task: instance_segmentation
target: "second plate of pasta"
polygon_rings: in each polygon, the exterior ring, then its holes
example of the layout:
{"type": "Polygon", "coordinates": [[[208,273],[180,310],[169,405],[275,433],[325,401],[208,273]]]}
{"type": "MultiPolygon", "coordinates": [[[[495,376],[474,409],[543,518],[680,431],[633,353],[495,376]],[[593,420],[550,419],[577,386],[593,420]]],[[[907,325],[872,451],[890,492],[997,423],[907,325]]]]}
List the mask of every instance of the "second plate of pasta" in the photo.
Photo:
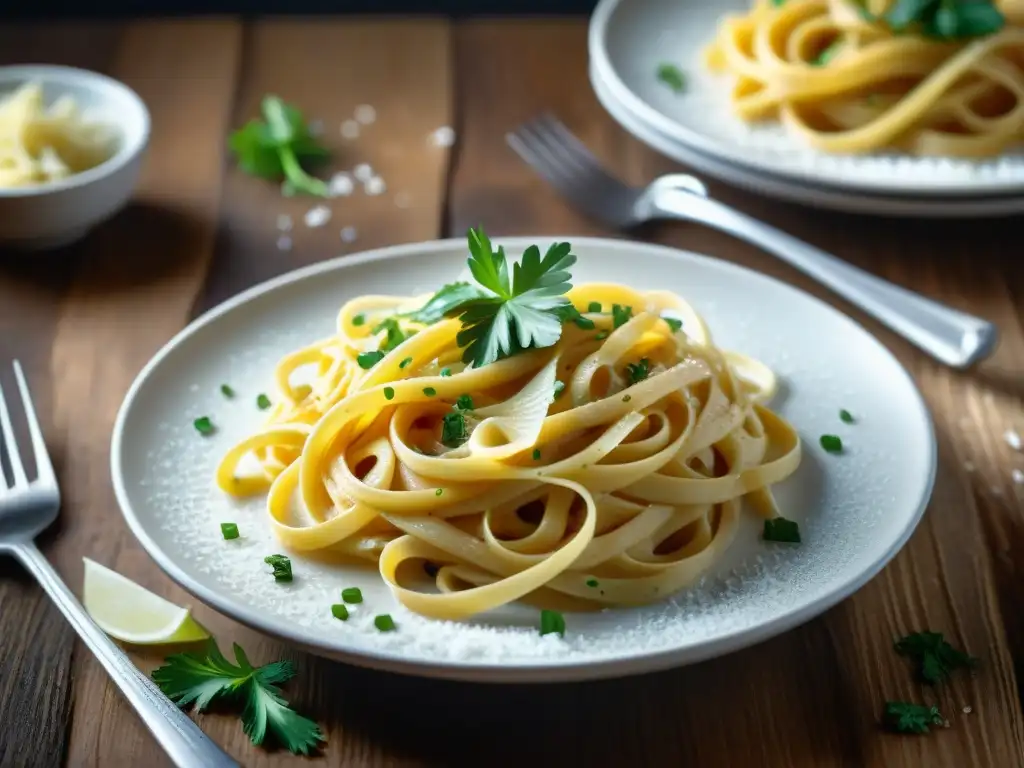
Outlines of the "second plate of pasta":
{"type": "Polygon", "coordinates": [[[606,88],[640,121],[689,149],[757,171],[829,187],[919,196],[1020,194],[1024,186],[1024,7],[1020,0],[985,0],[964,13],[964,18],[930,14],[939,5],[880,0],[725,0],[711,4],[684,0],[603,0],[595,11],[590,32],[591,67],[606,88]]]}
{"type": "Polygon", "coordinates": [[[351,662],[421,674],[483,680],[549,680],[609,676],[697,660],[757,641],[806,619],[848,594],[883,566],[910,534],[925,505],[934,474],[934,447],[928,415],[909,378],[881,346],[853,323],[809,296],[743,269],[665,248],[601,240],[490,241],[480,230],[463,240],[394,248],[319,265],[255,288],[199,319],[152,360],[129,392],[116,424],[111,455],[116,492],[132,529],[159,565],[197,597],[253,626],[351,662]]]}

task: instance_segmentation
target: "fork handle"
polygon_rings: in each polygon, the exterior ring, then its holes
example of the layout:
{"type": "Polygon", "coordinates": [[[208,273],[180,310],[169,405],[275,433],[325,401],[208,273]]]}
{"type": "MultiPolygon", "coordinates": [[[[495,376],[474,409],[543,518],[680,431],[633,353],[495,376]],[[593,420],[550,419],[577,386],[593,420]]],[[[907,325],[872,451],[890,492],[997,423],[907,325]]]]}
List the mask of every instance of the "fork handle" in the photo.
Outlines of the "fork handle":
{"type": "Polygon", "coordinates": [[[998,331],[992,323],[930,299],[874,276],[788,234],[712,199],[673,189],[663,189],[654,196],[653,205],[665,215],[707,224],[760,247],[827,286],[935,358],[955,368],[966,368],[990,355],[997,343],[998,331]]]}
{"type": "Polygon", "coordinates": [[[13,552],[54,601],[83,641],[93,652],[138,713],[144,723],[178,768],[236,768],[240,765],[207,736],[192,719],[171,702],[147,676],[143,674],[89,616],[83,607],[32,541],[13,547],[13,552]]]}

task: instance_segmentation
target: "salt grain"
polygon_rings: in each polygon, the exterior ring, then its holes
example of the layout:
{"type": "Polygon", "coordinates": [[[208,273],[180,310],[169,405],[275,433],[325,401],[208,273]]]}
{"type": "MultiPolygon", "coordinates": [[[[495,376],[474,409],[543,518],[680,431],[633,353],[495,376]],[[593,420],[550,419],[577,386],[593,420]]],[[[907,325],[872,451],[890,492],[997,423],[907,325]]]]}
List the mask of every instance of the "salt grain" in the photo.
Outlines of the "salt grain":
{"type": "Polygon", "coordinates": [[[1011,476],[1014,483],[1019,484],[1024,484],[1024,471],[1018,468],[1014,468],[1011,472],[1011,476]]]}
{"type": "Polygon", "coordinates": [[[285,214],[280,214],[277,219],[277,229],[282,232],[290,232],[293,226],[292,216],[285,214]]]}
{"type": "Polygon", "coordinates": [[[434,145],[438,147],[451,147],[455,141],[455,131],[449,126],[442,126],[434,131],[431,135],[431,139],[434,145]]]}
{"type": "Polygon", "coordinates": [[[367,195],[376,196],[381,194],[386,191],[386,185],[383,179],[378,176],[374,176],[367,180],[364,186],[364,190],[367,195]]]}
{"type": "Polygon", "coordinates": [[[394,198],[394,203],[396,207],[403,209],[408,208],[412,202],[409,194],[405,192],[398,192],[394,198]]]}
{"type": "Polygon", "coordinates": [[[352,174],[358,181],[365,183],[375,176],[374,172],[372,168],[369,164],[363,163],[358,165],[353,169],[352,174]]]}
{"type": "Polygon", "coordinates": [[[377,114],[375,109],[372,105],[364,104],[356,107],[354,115],[357,122],[365,125],[373,124],[376,120],[377,114]]]}
{"type": "Polygon", "coordinates": [[[277,241],[277,246],[279,250],[283,251],[287,251],[291,250],[293,245],[291,237],[287,235],[281,235],[277,241]]]}
{"type": "Polygon", "coordinates": [[[343,138],[350,139],[358,138],[360,131],[360,127],[359,123],[352,119],[348,119],[341,124],[340,131],[343,138]]]}
{"type": "Polygon", "coordinates": [[[306,212],[304,219],[307,226],[313,228],[324,226],[331,218],[331,211],[325,206],[321,205],[313,208],[306,212]]]}
{"type": "Polygon", "coordinates": [[[342,229],[340,234],[342,242],[351,243],[355,241],[357,236],[356,228],[352,226],[347,226],[342,229]]]}
{"type": "Polygon", "coordinates": [[[969,706],[964,706],[961,711],[965,714],[970,714],[972,711],[972,707],[968,705],[969,706]]]}
{"type": "Polygon", "coordinates": [[[350,175],[344,172],[335,173],[330,180],[328,186],[329,193],[332,197],[347,196],[351,195],[354,189],[354,183],[350,175]]]}
{"type": "Polygon", "coordinates": [[[1011,428],[1004,433],[1004,441],[1014,450],[1020,451],[1022,447],[1022,439],[1020,435],[1016,430],[1011,428]]]}

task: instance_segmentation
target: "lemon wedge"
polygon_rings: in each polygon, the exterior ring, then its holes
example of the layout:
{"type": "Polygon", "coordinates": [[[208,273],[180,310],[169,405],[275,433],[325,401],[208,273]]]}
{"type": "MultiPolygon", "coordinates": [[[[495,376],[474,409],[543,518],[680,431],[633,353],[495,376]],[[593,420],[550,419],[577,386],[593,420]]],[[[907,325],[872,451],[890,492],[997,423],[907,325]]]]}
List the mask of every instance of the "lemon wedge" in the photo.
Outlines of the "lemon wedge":
{"type": "Polygon", "coordinates": [[[148,645],[192,642],[208,638],[210,634],[191,617],[189,609],[178,606],[151,592],[122,575],[84,557],[83,603],[88,613],[104,632],[117,639],[131,644],[148,645]]]}

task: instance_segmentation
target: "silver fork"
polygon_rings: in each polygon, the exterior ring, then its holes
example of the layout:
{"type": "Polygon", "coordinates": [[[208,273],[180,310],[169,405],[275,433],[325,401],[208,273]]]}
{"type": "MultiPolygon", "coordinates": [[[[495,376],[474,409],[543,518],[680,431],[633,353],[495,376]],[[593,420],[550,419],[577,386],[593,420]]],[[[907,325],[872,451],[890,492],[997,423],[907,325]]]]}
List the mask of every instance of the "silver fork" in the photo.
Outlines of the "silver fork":
{"type": "Polygon", "coordinates": [[[98,627],[36,546],[33,540],[57,518],[60,505],[60,493],[21,367],[15,360],[14,370],[28,427],[37,468],[35,480],[28,480],[16,441],[9,412],[0,386],[0,449],[5,446],[14,483],[9,487],[0,468],[0,553],[12,553],[38,581],[57,605],[85,643],[94,653],[175,764],[181,768],[226,768],[239,765],[203,733],[201,729],[160,691],[98,627]]]}
{"type": "Polygon", "coordinates": [[[583,213],[596,220],[622,230],[649,220],[661,218],[688,220],[714,227],[754,244],[816,279],[937,359],[953,368],[966,368],[990,355],[997,343],[998,331],[991,322],[965,313],[888,282],[855,267],[815,247],[708,197],[704,184],[695,177],[683,174],[665,175],[644,188],[629,187],[608,173],[578,138],[553,116],[544,115],[507,134],[507,142],[532,168],[583,213]]]}

